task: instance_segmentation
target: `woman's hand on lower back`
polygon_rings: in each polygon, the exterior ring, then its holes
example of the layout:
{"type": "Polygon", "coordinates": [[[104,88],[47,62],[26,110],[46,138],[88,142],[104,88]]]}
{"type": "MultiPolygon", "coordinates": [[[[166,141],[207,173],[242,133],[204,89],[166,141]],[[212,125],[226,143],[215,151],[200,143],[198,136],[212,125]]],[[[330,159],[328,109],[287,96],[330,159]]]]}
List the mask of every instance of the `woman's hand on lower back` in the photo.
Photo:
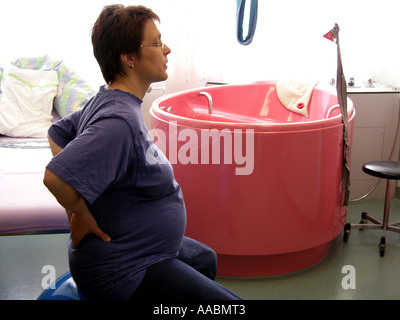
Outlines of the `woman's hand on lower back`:
{"type": "Polygon", "coordinates": [[[71,212],[67,210],[67,214],[69,219],[69,223],[71,231],[71,238],[74,248],[77,248],[84,237],[89,234],[94,234],[100,238],[103,241],[107,242],[111,240],[110,237],[101,230],[92,214],[88,211],[85,213],[76,214],[71,212]]]}

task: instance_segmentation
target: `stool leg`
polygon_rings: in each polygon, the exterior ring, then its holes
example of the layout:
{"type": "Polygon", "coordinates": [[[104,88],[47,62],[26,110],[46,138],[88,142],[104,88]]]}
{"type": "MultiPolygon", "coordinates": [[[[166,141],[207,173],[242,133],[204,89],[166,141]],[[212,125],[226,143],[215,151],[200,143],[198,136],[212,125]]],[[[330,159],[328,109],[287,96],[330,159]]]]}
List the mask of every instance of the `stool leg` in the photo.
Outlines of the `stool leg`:
{"type": "Polygon", "coordinates": [[[383,223],[383,234],[381,238],[379,245],[380,256],[383,257],[385,252],[386,246],[386,241],[385,236],[386,238],[386,232],[388,225],[389,215],[390,211],[391,191],[391,185],[392,181],[389,179],[387,179],[385,197],[383,220],[382,225],[383,223]]]}
{"type": "Polygon", "coordinates": [[[376,225],[381,226],[383,225],[383,222],[381,222],[374,218],[370,216],[365,212],[362,213],[362,217],[360,223],[361,224],[366,224],[368,220],[369,221],[376,225]]]}
{"type": "Polygon", "coordinates": [[[389,179],[388,178],[386,186],[385,201],[384,206],[383,225],[383,229],[384,233],[383,235],[385,236],[388,223],[390,210],[391,194],[391,182],[393,182],[389,179]]]}

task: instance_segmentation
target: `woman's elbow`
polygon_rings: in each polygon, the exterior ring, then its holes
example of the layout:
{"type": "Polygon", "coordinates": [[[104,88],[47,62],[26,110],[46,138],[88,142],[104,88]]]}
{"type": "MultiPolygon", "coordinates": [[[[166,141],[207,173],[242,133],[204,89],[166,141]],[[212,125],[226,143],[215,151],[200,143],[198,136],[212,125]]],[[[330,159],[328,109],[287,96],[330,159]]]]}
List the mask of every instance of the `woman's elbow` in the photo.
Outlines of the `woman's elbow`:
{"type": "Polygon", "coordinates": [[[55,173],[50,170],[46,168],[44,174],[43,182],[46,187],[51,191],[55,189],[59,184],[59,180],[60,178],[55,173]]]}

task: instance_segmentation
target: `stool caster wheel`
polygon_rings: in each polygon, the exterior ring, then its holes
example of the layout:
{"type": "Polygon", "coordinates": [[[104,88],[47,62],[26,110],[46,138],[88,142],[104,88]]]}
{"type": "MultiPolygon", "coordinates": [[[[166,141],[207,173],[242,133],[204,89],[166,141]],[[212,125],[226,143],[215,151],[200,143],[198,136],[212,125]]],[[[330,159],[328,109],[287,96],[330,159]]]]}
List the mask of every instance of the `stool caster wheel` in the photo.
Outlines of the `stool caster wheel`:
{"type": "Polygon", "coordinates": [[[346,223],[344,228],[343,241],[346,243],[348,240],[350,235],[351,229],[351,225],[350,223],[346,223]]]}
{"type": "MultiPolygon", "coordinates": [[[[361,219],[359,223],[360,224],[367,224],[368,221],[366,217],[367,215],[367,213],[363,212],[362,211],[361,219]]],[[[361,228],[358,230],[362,231],[363,229],[361,228]]]]}
{"type": "Polygon", "coordinates": [[[381,237],[381,240],[379,246],[380,256],[383,257],[385,253],[386,245],[385,241],[385,237],[381,237]]]}

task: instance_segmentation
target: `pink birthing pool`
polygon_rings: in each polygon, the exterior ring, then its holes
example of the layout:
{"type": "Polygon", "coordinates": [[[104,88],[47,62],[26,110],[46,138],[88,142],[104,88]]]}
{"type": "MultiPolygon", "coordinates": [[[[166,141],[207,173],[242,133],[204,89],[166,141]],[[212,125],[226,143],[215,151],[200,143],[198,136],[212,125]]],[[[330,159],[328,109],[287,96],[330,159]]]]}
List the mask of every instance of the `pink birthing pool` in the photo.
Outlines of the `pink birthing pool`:
{"type": "MultiPolygon", "coordinates": [[[[164,96],[156,100],[151,107],[151,133],[156,144],[166,155],[174,167],[175,177],[182,187],[187,210],[187,224],[186,235],[203,242],[212,247],[218,254],[218,274],[226,276],[267,276],[287,273],[303,269],[321,260],[329,250],[331,241],[342,232],[346,218],[346,207],[342,206],[344,195],[342,187],[343,145],[343,125],[339,108],[331,108],[339,103],[334,89],[315,87],[310,100],[308,118],[288,110],[282,105],[277,96],[275,80],[244,85],[233,85],[209,87],[186,91],[164,96]]],[[[352,102],[348,99],[348,130],[351,150],[353,121],[355,114],[352,102]]]]}

